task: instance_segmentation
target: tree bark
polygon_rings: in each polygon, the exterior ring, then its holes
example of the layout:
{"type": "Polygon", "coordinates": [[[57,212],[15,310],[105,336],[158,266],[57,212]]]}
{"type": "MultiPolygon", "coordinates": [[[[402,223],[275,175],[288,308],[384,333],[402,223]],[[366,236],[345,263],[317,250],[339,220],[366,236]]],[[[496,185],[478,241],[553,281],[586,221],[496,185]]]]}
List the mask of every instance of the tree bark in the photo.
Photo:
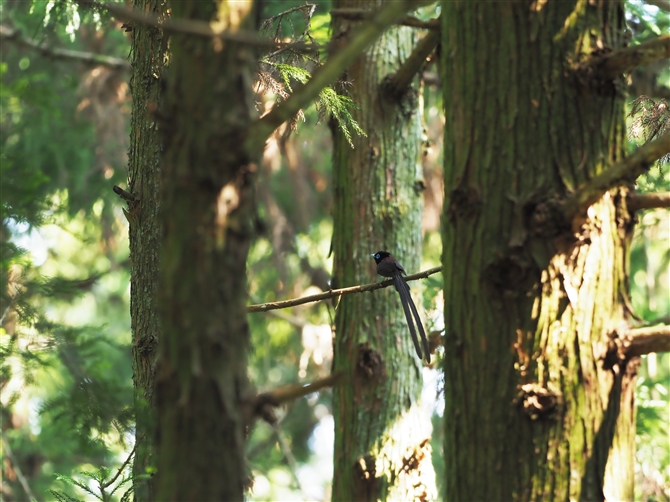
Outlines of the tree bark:
{"type": "MultiPolygon", "coordinates": [[[[254,230],[255,212],[253,192],[258,158],[246,151],[247,133],[255,114],[252,86],[257,56],[252,49],[238,43],[174,33],[171,39],[170,75],[159,125],[165,136],[163,160],[161,265],[159,298],[161,325],[163,330],[155,389],[158,464],[157,500],[242,501],[248,477],[244,460],[244,436],[252,398],[246,373],[249,338],[246,310],[247,301],[246,258],[254,230]]],[[[215,2],[171,2],[172,15],[176,18],[207,21],[229,30],[255,30],[257,23],[254,1],[220,0],[215,2]]]]}
{"type": "MultiPolygon", "coordinates": [[[[334,387],[335,440],[333,500],[409,500],[434,498],[436,494],[429,441],[431,432],[429,419],[420,407],[421,364],[415,356],[398,296],[392,287],[369,295],[343,296],[337,311],[333,371],[348,375],[348,383],[334,387]]],[[[416,79],[403,96],[393,96],[385,86],[385,78],[395,71],[410,54],[416,40],[411,29],[394,27],[390,29],[350,67],[345,79],[352,82],[351,96],[360,108],[352,114],[367,133],[367,138],[354,138],[354,150],[334,125],[334,282],[339,288],[375,280],[375,262],[369,255],[382,248],[394,253],[409,273],[417,271],[420,264],[422,193],[423,185],[420,158],[421,123],[416,79]]],[[[335,44],[344,44],[359,23],[340,18],[334,23],[333,38],[335,44]]],[[[375,8],[382,2],[347,0],[334,3],[334,8],[375,8]]]]}
{"type": "MultiPolygon", "coordinates": [[[[132,75],[130,84],[132,93],[131,129],[128,167],[129,177],[128,191],[138,200],[128,202],[129,207],[126,213],[129,223],[130,255],[132,266],[130,311],[131,317],[133,367],[136,419],[136,439],[137,445],[133,466],[133,475],[147,474],[155,468],[155,453],[153,419],[153,391],[158,342],[161,337],[157,308],[155,303],[159,272],[159,253],[161,238],[159,215],[160,161],[162,142],[153,112],[162,104],[162,80],[167,46],[167,40],[159,29],[138,24],[132,28],[132,47],[131,51],[132,75]]],[[[137,501],[155,500],[154,482],[141,480],[134,483],[134,496],[137,501]]],[[[164,2],[156,0],[136,0],[134,6],[165,17],[167,7],[164,2]]]]}
{"type": "MultiPolygon", "coordinates": [[[[619,461],[632,458],[633,392],[636,371],[627,359],[617,356],[617,334],[627,322],[622,299],[626,293],[625,252],[633,222],[625,206],[626,188],[613,189],[588,209],[588,217],[576,235],[559,216],[561,201],[604,168],[623,159],[625,140],[622,100],[617,91],[619,83],[592,79],[575,71],[580,62],[602,47],[621,48],[625,22],[622,2],[459,2],[443,1],[442,76],[445,111],[445,199],[443,221],[443,267],[445,290],[445,451],[447,500],[604,500],[603,486],[608,458],[616,432],[619,461]]],[[[616,491],[617,499],[632,500],[632,470],[617,472],[622,489],[616,491]]]]}

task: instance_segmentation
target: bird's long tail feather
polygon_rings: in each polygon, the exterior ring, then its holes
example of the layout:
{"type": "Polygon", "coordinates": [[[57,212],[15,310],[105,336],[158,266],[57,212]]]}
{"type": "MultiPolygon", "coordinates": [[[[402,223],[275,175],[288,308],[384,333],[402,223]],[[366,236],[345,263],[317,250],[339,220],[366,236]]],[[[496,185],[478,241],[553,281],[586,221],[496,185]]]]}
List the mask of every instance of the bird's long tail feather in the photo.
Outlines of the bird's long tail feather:
{"type": "Polygon", "coordinates": [[[427,363],[430,363],[430,355],[429,348],[425,332],[417,309],[412,299],[409,287],[404,278],[400,275],[394,275],[394,285],[400,296],[403,308],[410,332],[418,357],[422,360],[422,352],[415,328],[412,316],[413,315],[421,337],[421,343],[423,346],[423,351],[427,363]]]}

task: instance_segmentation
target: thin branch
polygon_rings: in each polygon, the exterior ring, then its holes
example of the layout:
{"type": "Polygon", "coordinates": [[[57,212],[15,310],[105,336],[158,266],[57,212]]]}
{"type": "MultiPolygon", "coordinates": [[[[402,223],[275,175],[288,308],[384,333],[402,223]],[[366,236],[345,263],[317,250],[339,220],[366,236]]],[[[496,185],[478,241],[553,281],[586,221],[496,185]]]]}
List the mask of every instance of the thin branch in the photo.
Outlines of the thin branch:
{"type": "Polygon", "coordinates": [[[17,478],[26,494],[28,499],[32,501],[37,499],[32,492],[26,478],[23,474],[10,446],[5,434],[4,430],[1,431],[2,443],[5,451],[8,458],[12,465],[17,478]]]}
{"type": "Polygon", "coordinates": [[[101,491],[107,488],[113,484],[118,478],[129,463],[133,456],[136,450],[138,443],[143,439],[144,435],[138,439],[140,440],[136,439],[135,443],[132,449],[127,458],[120,468],[117,471],[117,472],[113,478],[103,484],[100,485],[101,491]]]}
{"type": "Polygon", "coordinates": [[[670,57],[670,35],[664,35],[647,42],[603,55],[591,57],[580,66],[583,70],[591,70],[595,76],[601,79],[610,79],[631,71],[638,67],[651,63],[655,61],[670,57]]]}
{"type": "Polygon", "coordinates": [[[624,352],[627,357],[633,357],[651,353],[670,352],[670,326],[666,325],[659,325],[661,326],[648,327],[631,329],[624,339],[624,352]]]}
{"type": "Polygon", "coordinates": [[[657,160],[670,152],[670,131],[659,138],[640,147],[631,155],[593,178],[584,185],[567,200],[563,212],[570,222],[576,216],[584,214],[589,207],[603,196],[608,190],[617,186],[628,180],[632,180],[644,172],[657,160]]]}
{"type": "MultiPolygon", "coordinates": [[[[295,306],[324,300],[349,294],[368,292],[387,287],[393,285],[393,279],[388,279],[381,282],[355,286],[340,289],[332,290],[319,294],[277,302],[272,302],[247,306],[247,313],[263,312],[271,310],[281,309],[295,306]]],[[[411,281],[425,278],[442,270],[442,267],[437,267],[404,277],[407,281],[411,281]]]]}
{"type": "Polygon", "coordinates": [[[407,11],[431,2],[424,0],[417,1],[403,0],[397,0],[385,4],[372,14],[368,22],[358,28],[356,32],[344,47],[332,53],[325,64],[317,69],[307,83],[297,89],[287,100],[276,106],[267,114],[252,125],[247,135],[248,139],[247,151],[251,152],[263,149],[267,139],[277,127],[292,117],[300,110],[312,102],[324,88],[337,80],[349,65],[359,57],[361,53],[377,39],[385,29],[396,21],[407,11]]]}
{"type": "MultiPolygon", "coordinates": [[[[338,9],[331,9],[330,13],[332,17],[340,17],[349,20],[366,20],[370,19],[372,14],[369,10],[352,8],[340,8],[338,9]]],[[[440,22],[438,19],[434,19],[427,21],[423,21],[413,16],[405,16],[395,23],[393,24],[431,30],[440,30],[440,22]]]]}
{"type": "Polygon", "coordinates": [[[186,34],[241,43],[253,46],[267,48],[275,48],[289,46],[297,48],[314,48],[315,45],[301,42],[293,43],[288,43],[269,40],[260,37],[254,32],[239,30],[233,32],[209,23],[208,22],[188,19],[161,18],[153,14],[134,9],[128,9],[116,3],[103,3],[92,0],[75,0],[78,4],[97,8],[105,10],[115,18],[125,22],[132,21],[145,25],[159,28],[167,32],[186,34]]]}
{"type": "Polygon", "coordinates": [[[670,208],[670,192],[661,192],[657,193],[630,193],[627,197],[627,206],[630,211],[636,211],[644,209],[661,208],[670,208]]]}
{"type": "Polygon", "coordinates": [[[0,39],[11,41],[20,46],[26,47],[40,52],[44,56],[54,59],[67,60],[72,60],[95,65],[99,65],[122,70],[129,70],[130,66],[129,62],[123,59],[89,52],[75,51],[66,49],[51,47],[45,43],[41,43],[24,37],[19,30],[5,25],[0,25],[0,39]]]}
{"type": "Polygon", "coordinates": [[[396,72],[388,77],[385,83],[385,90],[396,96],[400,96],[404,94],[409,87],[415,75],[419,72],[426,62],[426,58],[430,55],[438,44],[441,36],[439,31],[430,31],[417,44],[408,58],[396,72]]]}

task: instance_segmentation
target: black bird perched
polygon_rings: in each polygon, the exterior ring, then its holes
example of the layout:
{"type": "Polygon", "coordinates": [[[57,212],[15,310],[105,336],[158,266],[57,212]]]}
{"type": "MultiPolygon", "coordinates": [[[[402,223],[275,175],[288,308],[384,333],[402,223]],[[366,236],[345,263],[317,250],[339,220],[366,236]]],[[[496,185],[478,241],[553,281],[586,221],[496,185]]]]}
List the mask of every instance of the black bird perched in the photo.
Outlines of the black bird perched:
{"type": "Polygon", "coordinates": [[[403,276],[406,272],[402,265],[387,251],[380,251],[370,255],[374,258],[377,265],[376,269],[378,274],[384,277],[389,277],[393,279],[395,288],[399,294],[410,332],[418,357],[422,359],[422,352],[416,332],[412,316],[413,315],[415,320],[421,337],[421,341],[425,355],[426,362],[430,364],[430,355],[428,343],[426,336],[419,314],[410,294],[409,286],[403,276]]]}

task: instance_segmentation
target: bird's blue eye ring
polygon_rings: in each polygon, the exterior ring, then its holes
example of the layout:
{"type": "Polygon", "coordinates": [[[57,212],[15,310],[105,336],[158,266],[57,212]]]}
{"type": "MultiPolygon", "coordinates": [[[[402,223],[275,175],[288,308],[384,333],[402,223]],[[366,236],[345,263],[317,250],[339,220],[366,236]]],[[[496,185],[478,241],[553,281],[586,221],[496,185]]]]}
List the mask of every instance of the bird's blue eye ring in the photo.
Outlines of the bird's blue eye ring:
{"type": "Polygon", "coordinates": [[[374,255],[374,258],[378,259],[379,257],[380,259],[380,254],[378,253],[374,255]]]}

